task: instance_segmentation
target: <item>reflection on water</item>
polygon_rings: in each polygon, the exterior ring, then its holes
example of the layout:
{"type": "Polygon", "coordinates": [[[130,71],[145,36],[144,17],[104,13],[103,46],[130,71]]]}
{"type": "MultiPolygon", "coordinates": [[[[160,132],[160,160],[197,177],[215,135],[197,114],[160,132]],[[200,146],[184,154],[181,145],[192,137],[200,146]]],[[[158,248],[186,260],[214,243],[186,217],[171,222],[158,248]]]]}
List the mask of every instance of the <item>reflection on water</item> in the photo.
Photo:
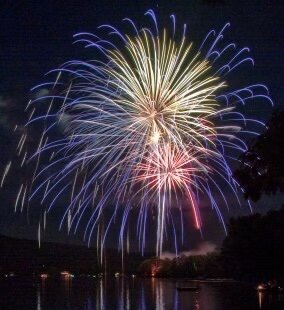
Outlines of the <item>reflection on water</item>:
{"type": "Polygon", "coordinates": [[[181,309],[200,310],[256,309],[260,310],[271,309],[284,309],[284,304],[283,295],[279,294],[270,295],[265,293],[258,293],[252,288],[236,283],[199,283],[200,291],[196,292],[184,291],[180,292],[176,290],[176,286],[184,286],[197,285],[192,283],[181,280],[152,279],[112,278],[95,279],[87,278],[78,278],[63,278],[59,280],[45,279],[38,281],[14,279],[0,279],[0,309],[10,310],[19,309],[24,310],[28,309],[45,310],[76,310],[80,309],[89,310],[127,310],[131,309],[144,310],[148,309],[163,310],[177,310],[181,309]]]}
{"type": "Polygon", "coordinates": [[[272,293],[258,292],[258,295],[259,309],[281,309],[283,310],[284,308],[284,296],[281,292],[281,294],[276,293],[272,293]]]}

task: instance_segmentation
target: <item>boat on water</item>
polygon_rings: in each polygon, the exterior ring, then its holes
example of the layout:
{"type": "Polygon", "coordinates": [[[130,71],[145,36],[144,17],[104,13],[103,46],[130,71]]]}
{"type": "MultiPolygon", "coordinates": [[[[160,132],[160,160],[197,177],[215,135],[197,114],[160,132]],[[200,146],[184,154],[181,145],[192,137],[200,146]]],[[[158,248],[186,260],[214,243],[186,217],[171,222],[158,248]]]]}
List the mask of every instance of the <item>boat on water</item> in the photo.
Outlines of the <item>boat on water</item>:
{"type": "Polygon", "coordinates": [[[179,291],[199,291],[200,289],[200,287],[198,286],[178,286],[175,288],[179,291]]]}

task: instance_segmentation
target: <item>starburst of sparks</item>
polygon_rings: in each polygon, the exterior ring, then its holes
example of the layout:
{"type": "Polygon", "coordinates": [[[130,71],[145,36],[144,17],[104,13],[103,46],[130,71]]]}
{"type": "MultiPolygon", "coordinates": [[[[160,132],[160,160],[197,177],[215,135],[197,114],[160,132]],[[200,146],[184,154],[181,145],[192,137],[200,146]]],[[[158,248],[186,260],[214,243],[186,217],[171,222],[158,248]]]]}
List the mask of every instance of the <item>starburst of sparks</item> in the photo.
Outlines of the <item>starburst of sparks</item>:
{"type": "MultiPolygon", "coordinates": [[[[56,74],[55,82],[41,84],[36,89],[50,87],[49,95],[30,101],[26,109],[31,112],[25,128],[41,125],[42,131],[37,149],[28,157],[25,145],[27,138],[26,131],[20,139],[17,152],[21,158],[21,165],[35,166],[31,180],[22,183],[16,201],[15,210],[21,201],[22,209],[25,201],[40,198],[41,204],[45,206],[44,223],[45,228],[46,215],[65,193],[70,193],[70,200],[61,223],[67,222],[69,231],[73,228],[76,232],[85,213],[90,214],[85,229],[85,236],[89,241],[96,231],[98,243],[103,248],[107,234],[119,210],[123,210],[119,240],[122,248],[129,214],[134,207],[139,209],[137,231],[141,249],[144,250],[147,222],[147,215],[154,206],[157,213],[156,251],[159,256],[163,250],[165,231],[169,225],[177,235],[171,213],[171,206],[177,206],[182,215],[184,208],[192,210],[196,228],[201,229],[200,196],[207,196],[208,201],[215,210],[225,230],[226,228],[216,196],[221,198],[223,205],[228,205],[224,188],[230,189],[238,201],[237,184],[233,179],[229,161],[234,160],[247,148],[243,138],[256,134],[263,125],[262,121],[246,118],[238,108],[258,99],[272,103],[265,85],[255,84],[234,90],[229,82],[231,73],[241,65],[254,64],[253,58],[243,56],[250,50],[246,48],[239,49],[232,43],[222,46],[221,41],[228,24],[223,27],[220,32],[210,31],[198,50],[188,40],[185,24],[181,35],[177,36],[175,17],[171,16],[173,24],[171,33],[165,29],[159,30],[155,14],[151,9],[146,13],[152,20],[155,27],[138,29],[132,20],[124,19],[132,26],[132,33],[126,34],[109,25],[98,27],[108,32],[112,40],[107,40],[90,33],[75,34],[76,42],[80,42],[100,53],[95,61],[71,61],[49,74],[56,74]],[[104,210],[113,208],[113,216],[102,226],[104,210]],[[54,132],[56,128],[63,129],[63,137],[54,132]],[[254,132],[248,125],[253,123],[254,132]]],[[[4,171],[2,185],[11,165],[11,161],[4,171]]],[[[184,219],[181,215],[181,228],[184,219]]]]}

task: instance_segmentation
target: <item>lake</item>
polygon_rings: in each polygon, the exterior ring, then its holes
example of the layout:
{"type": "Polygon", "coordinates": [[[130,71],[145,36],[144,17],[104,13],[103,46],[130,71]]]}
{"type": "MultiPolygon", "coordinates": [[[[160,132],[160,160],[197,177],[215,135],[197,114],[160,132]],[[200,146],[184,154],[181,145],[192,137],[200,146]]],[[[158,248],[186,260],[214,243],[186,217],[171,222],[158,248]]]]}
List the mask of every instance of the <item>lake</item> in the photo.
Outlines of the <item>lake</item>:
{"type": "Polygon", "coordinates": [[[165,279],[113,278],[102,279],[88,278],[77,278],[56,280],[52,279],[32,280],[25,280],[14,277],[0,279],[0,309],[3,310],[34,310],[80,310],[78,309],[91,310],[99,309],[106,310],[111,310],[115,309],[120,310],[128,309],[141,310],[147,309],[166,310],[175,310],[182,309],[203,310],[264,309],[284,309],[284,296],[280,294],[269,294],[265,293],[259,294],[251,287],[235,282],[222,282],[218,283],[204,282],[198,283],[201,289],[197,292],[184,291],[178,292],[176,286],[184,286],[197,285],[197,283],[181,280],[165,279]]]}

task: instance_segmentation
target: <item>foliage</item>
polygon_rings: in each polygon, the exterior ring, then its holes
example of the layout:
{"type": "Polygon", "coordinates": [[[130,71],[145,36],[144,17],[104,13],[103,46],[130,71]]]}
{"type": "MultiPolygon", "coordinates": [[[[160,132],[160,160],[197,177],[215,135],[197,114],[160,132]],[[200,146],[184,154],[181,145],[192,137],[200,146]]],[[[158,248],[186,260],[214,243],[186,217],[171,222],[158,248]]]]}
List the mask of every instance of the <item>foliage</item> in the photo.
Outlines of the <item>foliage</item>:
{"type": "Polygon", "coordinates": [[[253,140],[249,148],[241,157],[241,167],[235,171],[235,177],[244,190],[245,198],[249,198],[255,201],[259,200],[262,194],[275,194],[278,190],[283,191],[284,169],[284,163],[283,159],[284,149],[284,111],[276,111],[266,126],[267,130],[261,135],[257,139],[253,140]]]}
{"type": "Polygon", "coordinates": [[[284,207],[278,211],[271,211],[265,216],[258,214],[231,219],[229,226],[228,235],[223,243],[221,255],[227,275],[232,276],[236,278],[249,280],[260,279],[283,278],[284,272],[284,268],[283,264],[284,258],[284,207]]]}

